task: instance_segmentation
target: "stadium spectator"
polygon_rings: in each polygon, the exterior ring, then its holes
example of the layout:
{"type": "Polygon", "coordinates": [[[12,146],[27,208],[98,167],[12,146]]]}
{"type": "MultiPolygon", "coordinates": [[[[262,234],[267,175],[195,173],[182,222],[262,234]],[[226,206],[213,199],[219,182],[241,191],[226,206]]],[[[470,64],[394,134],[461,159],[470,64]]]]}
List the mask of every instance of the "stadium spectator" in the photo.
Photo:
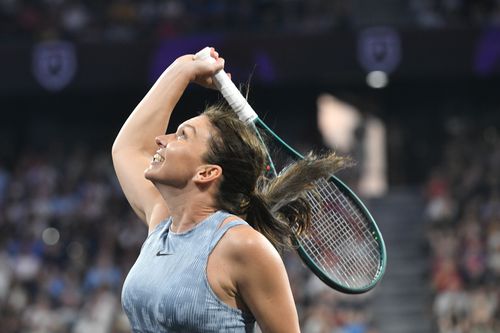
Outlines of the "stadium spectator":
{"type": "MultiPolygon", "coordinates": [[[[123,42],[175,36],[204,32],[285,32],[318,33],[339,29],[354,29],[373,24],[373,13],[369,10],[363,11],[363,7],[372,8],[355,2],[343,0],[287,1],[274,0],[258,1],[243,0],[235,1],[220,0],[216,1],[150,1],[113,0],[102,3],[94,1],[66,0],[36,2],[23,0],[0,1],[0,39],[33,41],[48,38],[65,38],[77,41],[116,41],[123,42]]],[[[412,24],[416,28],[455,28],[460,27],[475,28],[500,24],[500,5],[498,1],[432,0],[416,0],[398,4],[394,4],[394,8],[385,7],[377,13],[390,25],[412,24]]]]}
{"type": "Polygon", "coordinates": [[[489,333],[497,332],[500,328],[499,314],[500,276],[498,267],[500,230],[500,202],[498,194],[499,177],[498,170],[500,141],[495,136],[487,133],[495,129],[475,126],[471,123],[458,131],[451,134],[445,149],[444,159],[439,167],[432,172],[427,183],[427,218],[429,223],[428,240],[430,245],[432,268],[430,275],[434,298],[434,314],[439,332],[489,333]],[[445,177],[443,172],[437,170],[449,170],[445,177]]]}

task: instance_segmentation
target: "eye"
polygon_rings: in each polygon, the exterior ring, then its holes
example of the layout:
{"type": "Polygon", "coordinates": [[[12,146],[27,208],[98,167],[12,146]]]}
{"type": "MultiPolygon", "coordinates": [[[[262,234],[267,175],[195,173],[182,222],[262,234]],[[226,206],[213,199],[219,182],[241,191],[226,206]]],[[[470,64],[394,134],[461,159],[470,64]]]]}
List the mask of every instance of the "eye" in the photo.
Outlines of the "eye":
{"type": "Polygon", "coordinates": [[[177,136],[177,140],[185,140],[187,138],[185,133],[183,129],[177,136]]]}

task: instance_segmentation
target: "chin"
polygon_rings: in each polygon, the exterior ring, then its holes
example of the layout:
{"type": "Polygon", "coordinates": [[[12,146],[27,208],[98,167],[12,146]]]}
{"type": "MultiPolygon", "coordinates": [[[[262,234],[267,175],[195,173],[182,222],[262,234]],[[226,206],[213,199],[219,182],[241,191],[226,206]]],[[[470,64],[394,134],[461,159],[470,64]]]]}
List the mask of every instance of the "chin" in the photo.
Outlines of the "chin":
{"type": "Polygon", "coordinates": [[[185,177],[179,178],[174,175],[170,174],[165,174],[165,171],[162,173],[161,169],[149,167],[144,170],[144,177],[155,185],[165,185],[170,186],[176,188],[183,188],[187,185],[188,181],[185,177]]]}
{"type": "Polygon", "coordinates": [[[154,174],[154,172],[151,167],[148,167],[148,168],[144,170],[144,175],[145,179],[152,181],[155,179],[154,174]]]}
{"type": "Polygon", "coordinates": [[[156,186],[158,184],[164,184],[166,183],[164,179],[162,179],[161,175],[155,170],[151,168],[149,168],[144,171],[144,177],[145,179],[150,181],[151,182],[156,186]]]}

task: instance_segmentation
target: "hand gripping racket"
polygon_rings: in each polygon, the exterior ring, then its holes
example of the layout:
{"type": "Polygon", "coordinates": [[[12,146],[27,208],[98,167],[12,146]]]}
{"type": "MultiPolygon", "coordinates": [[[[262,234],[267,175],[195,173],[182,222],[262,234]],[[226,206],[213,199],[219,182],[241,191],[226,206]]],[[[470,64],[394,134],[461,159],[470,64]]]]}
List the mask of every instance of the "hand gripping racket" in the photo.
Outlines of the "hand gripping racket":
{"type": "MultiPolygon", "coordinates": [[[[324,282],[329,286],[339,291],[354,294],[366,292],[374,287],[384,274],[386,263],[386,251],[383,239],[374,219],[362,202],[351,189],[332,174],[328,179],[324,178],[319,179],[314,183],[315,191],[307,194],[312,210],[312,219],[310,227],[307,232],[294,237],[294,242],[297,246],[297,251],[303,262],[324,282]]],[[[279,146],[285,155],[294,160],[303,159],[303,156],[285,142],[270,129],[258,116],[225,72],[221,70],[213,76],[214,83],[223,96],[242,121],[254,128],[257,134],[269,151],[269,142],[264,142],[259,132],[259,128],[266,132],[275,145],[279,146]]],[[[206,47],[195,55],[196,60],[216,61],[210,55],[210,48],[206,47]]],[[[272,172],[276,176],[276,169],[273,161],[268,153],[269,164],[272,172]]]]}

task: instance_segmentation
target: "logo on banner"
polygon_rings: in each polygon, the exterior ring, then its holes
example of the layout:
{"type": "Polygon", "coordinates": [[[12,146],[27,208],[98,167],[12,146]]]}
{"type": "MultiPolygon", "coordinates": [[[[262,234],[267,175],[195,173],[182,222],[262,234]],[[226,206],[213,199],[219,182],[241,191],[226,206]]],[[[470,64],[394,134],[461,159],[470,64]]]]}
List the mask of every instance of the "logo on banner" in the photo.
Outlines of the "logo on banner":
{"type": "Polygon", "coordinates": [[[393,29],[386,27],[376,27],[366,29],[360,32],[358,36],[358,60],[364,69],[369,72],[376,71],[382,71],[388,73],[394,71],[399,64],[401,59],[401,45],[398,33],[393,29]]]}
{"type": "Polygon", "coordinates": [[[40,85],[46,89],[53,92],[61,90],[69,84],[75,75],[77,65],[76,62],[76,53],[73,44],[69,42],[55,41],[50,41],[48,42],[42,42],[36,45],[34,49],[32,58],[33,72],[35,77],[40,85]]]}

